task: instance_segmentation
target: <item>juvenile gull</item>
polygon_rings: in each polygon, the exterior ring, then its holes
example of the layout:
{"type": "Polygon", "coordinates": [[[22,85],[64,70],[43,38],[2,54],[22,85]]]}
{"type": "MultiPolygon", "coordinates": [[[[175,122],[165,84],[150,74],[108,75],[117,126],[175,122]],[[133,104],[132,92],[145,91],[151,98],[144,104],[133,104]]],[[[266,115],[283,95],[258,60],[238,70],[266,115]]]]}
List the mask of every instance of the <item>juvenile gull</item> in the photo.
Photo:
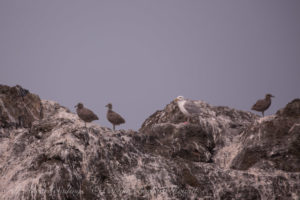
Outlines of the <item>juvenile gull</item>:
{"type": "Polygon", "coordinates": [[[188,119],[188,122],[192,116],[197,115],[201,112],[201,110],[193,101],[185,99],[184,98],[183,96],[179,96],[173,101],[177,102],[178,106],[180,110],[188,119]]]}
{"type": "Polygon", "coordinates": [[[268,109],[270,107],[271,103],[271,97],[275,97],[271,94],[266,94],[265,99],[256,100],[258,101],[253,105],[251,109],[257,111],[262,112],[263,117],[264,115],[264,111],[268,109]]]}
{"type": "Polygon", "coordinates": [[[108,107],[107,116],[108,121],[113,124],[113,130],[115,130],[115,125],[119,125],[125,123],[125,120],[117,113],[112,110],[112,104],[110,103],[105,106],[108,107]]]}
{"type": "Polygon", "coordinates": [[[86,126],[86,122],[93,122],[91,121],[97,120],[99,119],[96,114],[95,114],[90,110],[89,109],[84,107],[82,103],[78,103],[75,107],[77,108],[76,110],[77,114],[81,120],[83,120],[85,123],[85,128],[86,126]]]}

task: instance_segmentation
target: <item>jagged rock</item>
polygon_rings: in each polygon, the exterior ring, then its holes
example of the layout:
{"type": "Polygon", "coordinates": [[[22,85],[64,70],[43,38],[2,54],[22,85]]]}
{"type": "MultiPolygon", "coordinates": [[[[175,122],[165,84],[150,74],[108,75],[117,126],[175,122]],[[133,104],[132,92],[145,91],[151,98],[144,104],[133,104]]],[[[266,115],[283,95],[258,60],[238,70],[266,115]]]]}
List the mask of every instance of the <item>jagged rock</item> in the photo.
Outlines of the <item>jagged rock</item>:
{"type": "MultiPolygon", "coordinates": [[[[300,199],[300,173],[296,170],[298,163],[296,156],[299,151],[299,132],[300,126],[297,117],[281,116],[272,116],[261,118],[254,114],[224,107],[215,107],[200,101],[196,102],[203,111],[200,116],[193,119],[191,124],[184,124],[185,119],[172,101],[164,110],[158,111],[147,119],[139,132],[123,130],[113,132],[108,128],[99,126],[91,123],[85,129],[84,122],[66,108],[54,102],[42,100],[43,119],[33,121],[31,128],[14,129],[6,127],[0,129],[0,195],[2,200],[9,200],[70,199],[74,200],[93,199],[204,199],[208,200],[225,199],[300,199]],[[272,149],[272,145],[278,149],[285,146],[290,150],[278,155],[287,155],[274,157],[266,149],[272,149]],[[248,152],[252,144],[259,150],[264,151],[264,156],[255,158],[255,148],[248,152]],[[281,165],[288,158],[285,156],[295,156],[288,160],[290,168],[279,170],[281,165]],[[245,151],[252,165],[246,164],[245,151]],[[241,166],[246,166],[244,170],[232,169],[241,166]],[[274,136],[273,131],[278,131],[280,136],[274,136]]],[[[24,98],[28,98],[29,92],[24,98]]]]}
{"type": "Polygon", "coordinates": [[[41,102],[39,96],[33,94],[19,86],[11,87],[3,85],[0,85],[0,127],[8,128],[9,127],[31,127],[32,123],[36,120],[42,119],[41,112],[41,102]]]}
{"type": "Polygon", "coordinates": [[[245,186],[246,187],[236,188],[233,190],[229,191],[225,191],[224,194],[221,195],[220,199],[223,200],[244,199],[242,200],[260,200],[261,198],[259,194],[259,191],[253,187],[249,187],[245,186]]]}
{"type": "Polygon", "coordinates": [[[212,158],[211,152],[214,146],[213,138],[212,135],[206,132],[199,126],[191,124],[189,125],[179,124],[179,125],[168,123],[163,123],[159,124],[152,125],[151,131],[147,131],[145,134],[146,137],[143,144],[145,151],[150,153],[154,153],[170,158],[180,157],[184,159],[196,162],[210,162],[212,158]]]}
{"type": "Polygon", "coordinates": [[[294,99],[292,102],[288,103],[282,111],[282,113],[280,112],[276,114],[280,115],[288,117],[300,117],[300,99],[294,99]]]}
{"type": "Polygon", "coordinates": [[[300,109],[298,100],[296,99],[290,103],[284,108],[282,113],[279,113],[275,116],[270,116],[254,122],[251,127],[244,132],[240,142],[243,148],[236,156],[233,161],[231,166],[235,169],[246,170],[252,167],[266,169],[264,170],[278,169],[291,172],[300,172],[300,130],[299,132],[300,117],[296,117],[300,109]]]}
{"type": "Polygon", "coordinates": [[[182,170],[182,174],[183,182],[193,187],[197,187],[201,186],[201,185],[195,176],[190,173],[192,172],[188,171],[190,170],[186,168],[182,170]]]}
{"type": "MultiPolygon", "coordinates": [[[[201,113],[199,117],[193,117],[191,124],[182,124],[185,120],[184,116],[180,111],[176,103],[173,101],[166,106],[164,110],[157,111],[147,119],[146,119],[141,128],[140,131],[144,135],[148,136],[148,140],[155,144],[156,151],[163,152],[170,150],[168,154],[171,155],[178,155],[189,160],[207,162],[212,162],[212,160],[222,166],[227,165],[228,167],[233,153],[230,148],[235,144],[235,140],[238,140],[241,135],[248,127],[252,122],[258,119],[258,116],[249,112],[245,112],[222,106],[212,106],[202,101],[193,101],[199,106],[201,113]],[[163,144],[168,141],[169,145],[156,145],[155,141],[158,143],[163,144]],[[197,137],[196,141],[193,140],[197,137]]],[[[145,145],[147,148],[151,142],[145,145]]]]}

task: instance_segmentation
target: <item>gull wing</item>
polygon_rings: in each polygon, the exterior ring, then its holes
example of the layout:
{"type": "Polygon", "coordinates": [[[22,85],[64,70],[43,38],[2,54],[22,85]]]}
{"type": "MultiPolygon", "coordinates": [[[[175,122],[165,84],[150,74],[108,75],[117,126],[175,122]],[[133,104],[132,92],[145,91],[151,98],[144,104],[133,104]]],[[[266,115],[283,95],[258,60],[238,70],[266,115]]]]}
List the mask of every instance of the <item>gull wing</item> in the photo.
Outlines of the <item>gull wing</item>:
{"type": "Polygon", "coordinates": [[[107,114],[107,119],[112,123],[116,125],[118,125],[124,123],[125,123],[125,121],[123,117],[117,113],[113,111],[109,111],[107,114]]]}
{"type": "Polygon", "coordinates": [[[93,113],[94,112],[86,108],[83,108],[82,111],[81,115],[83,115],[83,118],[87,121],[89,121],[98,120],[98,116],[97,115],[93,113]]]}
{"type": "Polygon", "coordinates": [[[259,100],[253,105],[251,109],[253,110],[260,111],[266,110],[269,106],[270,106],[271,102],[269,102],[264,99],[261,99],[259,100]]]}
{"type": "Polygon", "coordinates": [[[201,111],[200,107],[196,105],[193,101],[189,100],[188,99],[184,105],[184,108],[191,114],[199,114],[201,111]]]}

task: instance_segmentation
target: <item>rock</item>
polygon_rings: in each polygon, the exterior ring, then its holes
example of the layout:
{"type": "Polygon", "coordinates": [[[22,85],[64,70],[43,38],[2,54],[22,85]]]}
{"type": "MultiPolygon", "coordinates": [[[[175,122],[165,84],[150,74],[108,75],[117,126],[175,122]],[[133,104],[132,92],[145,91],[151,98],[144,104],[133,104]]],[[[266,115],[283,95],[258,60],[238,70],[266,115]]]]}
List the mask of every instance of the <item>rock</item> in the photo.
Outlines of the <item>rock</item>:
{"type": "Polygon", "coordinates": [[[298,112],[299,101],[296,99],[290,103],[284,108],[282,113],[279,112],[276,116],[267,118],[253,123],[250,128],[245,131],[241,140],[243,148],[236,156],[233,160],[231,167],[235,169],[243,170],[247,170],[252,167],[266,169],[264,170],[277,169],[292,172],[300,172],[300,131],[299,127],[300,121],[300,117],[296,117],[298,112]]]}
{"type": "Polygon", "coordinates": [[[3,85],[0,85],[0,127],[8,128],[9,127],[31,127],[33,122],[42,118],[41,113],[41,101],[38,95],[33,94],[19,86],[11,87],[3,85]]]}
{"type": "Polygon", "coordinates": [[[222,106],[212,106],[202,101],[194,101],[201,109],[200,117],[193,117],[191,124],[183,124],[185,117],[180,111],[176,103],[172,102],[163,109],[165,110],[157,111],[147,119],[145,121],[139,131],[147,137],[148,144],[145,144],[146,149],[156,147],[155,151],[160,153],[168,151],[167,155],[172,155],[176,157],[184,157],[189,160],[205,162],[211,162],[213,161],[221,165],[227,165],[232,158],[231,154],[236,152],[229,151],[226,148],[232,144],[250,124],[259,117],[249,112],[240,111],[222,106]],[[157,143],[164,144],[166,142],[170,143],[167,146],[163,145],[157,145],[157,143]]]}
{"type": "Polygon", "coordinates": [[[278,115],[280,115],[288,117],[300,117],[300,99],[294,99],[292,102],[288,103],[282,111],[282,113],[278,113],[278,115]]]}
{"type": "Polygon", "coordinates": [[[187,125],[179,125],[168,123],[163,123],[154,125],[151,130],[145,133],[146,138],[144,141],[144,149],[149,152],[164,156],[170,158],[174,158],[179,157],[188,160],[196,162],[210,162],[212,158],[211,152],[214,146],[214,143],[212,135],[206,132],[198,126],[193,124],[187,125]]]}
{"type": "Polygon", "coordinates": [[[261,198],[259,193],[258,190],[253,187],[249,187],[245,186],[245,187],[238,188],[230,191],[225,191],[224,194],[221,195],[220,199],[223,200],[241,199],[246,200],[260,200],[261,198]]]}
{"type": "MultiPolygon", "coordinates": [[[[261,118],[248,112],[244,112],[226,107],[212,106],[202,101],[196,101],[201,106],[202,112],[199,117],[193,118],[191,124],[183,124],[185,120],[178,109],[172,102],[164,109],[155,113],[146,120],[139,132],[131,130],[120,130],[113,132],[108,128],[93,124],[88,124],[88,129],[84,127],[84,122],[78,116],[59,104],[51,101],[42,100],[43,118],[39,120],[34,120],[31,127],[21,127],[17,129],[5,126],[0,129],[0,195],[2,200],[77,199],[206,199],[299,199],[300,175],[298,171],[299,139],[300,124],[298,117],[287,115],[278,115],[261,118]]],[[[29,98],[30,92],[24,96],[24,101],[29,98]]]]}
{"type": "Polygon", "coordinates": [[[182,170],[182,175],[183,183],[187,184],[193,187],[197,187],[201,185],[198,181],[196,177],[190,173],[192,172],[189,171],[189,169],[186,169],[186,168],[182,170]]]}

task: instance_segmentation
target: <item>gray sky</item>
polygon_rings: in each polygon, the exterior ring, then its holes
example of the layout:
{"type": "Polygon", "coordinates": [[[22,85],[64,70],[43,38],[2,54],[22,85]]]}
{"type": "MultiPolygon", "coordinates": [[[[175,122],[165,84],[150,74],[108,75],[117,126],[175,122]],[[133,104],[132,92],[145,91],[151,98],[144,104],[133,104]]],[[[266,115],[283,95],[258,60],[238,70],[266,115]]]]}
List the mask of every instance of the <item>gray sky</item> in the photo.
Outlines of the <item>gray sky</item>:
{"type": "Polygon", "coordinates": [[[120,0],[116,1],[76,0],[27,1],[21,0],[0,0],[0,83],[12,86],[19,84],[37,94],[43,99],[54,100],[74,111],[74,104],[82,102],[99,116],[100,120],[95,123],[111,127],[106,118],[106,103],[112,102],[114,109],[126,119],[127,123],[118,128],[126,128],[138,129],[143,121],[156,110],[161,109],[179,94],[191,99],[201,99],[213,105],[223,105],[249,111],[257,99],[264,97],[265,93],[271,93],[276,96],[267,114],[273,114],[294,98],[300,97],[300,0],[253,0],[249,1],[231,0],[207,1],[201,0],[120,0]]]}

